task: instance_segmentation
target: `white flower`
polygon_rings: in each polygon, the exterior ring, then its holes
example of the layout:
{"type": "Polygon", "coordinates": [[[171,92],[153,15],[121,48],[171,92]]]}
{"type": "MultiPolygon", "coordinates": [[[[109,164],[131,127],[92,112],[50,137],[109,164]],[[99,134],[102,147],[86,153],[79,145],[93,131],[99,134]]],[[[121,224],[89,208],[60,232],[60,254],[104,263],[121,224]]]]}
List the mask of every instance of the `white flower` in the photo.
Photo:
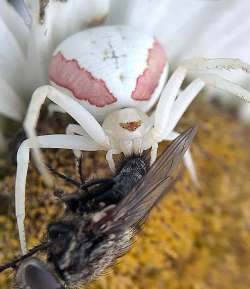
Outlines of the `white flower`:
{"type": "MultiPolygon", "coordinates": [[[[101,22],[107,16],[106,24],[125,24],[136,28],[140,28],[156,36],[160,40],[168,54],[170,66],[174,69],[184,58],[197,57],[225,57],[240,58],[248,62],[250,44],[247,33],[247,29],[250,25],[247,9],[249,5],[248,0],[207,1],[203,0],[112,0],[33,0],[27,1],[29,14],[25,13],[24,6],[19,6],[19,10],[22,14],[28,26],[23,21],[6,1],[2,0],[0,8],[0,40],[1,44],[0,51],[1,62],[0,75],[0,112],[16,120],[22,120],[26,110],[26,105],[34,89],[48,82],[48,63],[54,49],[67,36],[92,25],[101,22]],[[29,18],[31,14],[31,24],[29,18]]],[[[16,213],[23,252],[25,252],[24,218],[25,214],[25,184],[29,159],[29,149],[33,148],[37,159],[42,160],[35,138],[35,126],[41,104],[47,96],[53,98],[55,103],[61,104],[62,108],[70,111],[72,116],[76,119],[80,119],[81,126],[73,126],[79,130],[75,131],[78,136],[64,135],[64,140],[56,135],[56,145],[54,136],[46,136],[40,137],[39,147],[61,147],[79,150],[107,150],[107,158],[112,166],[112,154],[126,151],[128,146],[126,141],[115,143],[112,138],[108,138],[106,132],[90,113],[70,97],[59,92],[54,95],[50,91],[52,87],[44,86],[34,93],[24,126],[30,139],[24,142],[19,149],[17,156],[16,199],[16,213]]],[[[159,101],[154,117],[149,118],[150,125],[146,126],[143,132],[147,137],[148,142],[131,142],[130,151],[151,148],[151,161],[156,158],[158,142],[167,138],[162,134],[172,132],[171,124],[167,125],[168,117],[173,122],[182,115],[183,108],[191,98],[176,98],[182,81],[185,77],[189,63],[185,62],[185,66],[179,68],[171,77],[166,87],[167,91],[159,101]],[[172,117],[169,112],[171,108],[168,102],[177,102],[172,117]],[[147,129],[153,127],[153,132],[147,129]],[[170,129],[166,133],[165,128],[170,129]]],[[[248,92],[222,80],[216,87],[228,87],[239,96],[249,96],[248,92]]],[[[234,61],[213,61],[213,65],[219,65],[223,62],[225,67],[237,67],[241,66],[242,70],[250,70],[247,65],[234,61]]],[[[119,130],[122,124],[135,123],[134,114],[130,121],[126,111],[119,121],[119,130]]],[[[203,88],[207,81],[203,82],[202,78],[195,83],[195,91],[203,88]]],[[[187,162],[191,168],[190,172],[195,172],[190,155],[187,162]]],[[[40,170],[45,174],[46,170],[42,161],[37,161],[40,166],[40,170]]],[[[146,115],[140,118],[136,118],[136,125],[141,126],[141,121],[146,115]]],[[[111,119],[109,129],[116,136],[116,132],[113,128],[111,119]]],[[[196,95],[191,87],[192,94],[187,88],[186,93],[190,96],[196,95]]],[[[209,65],[206,59],[204,64],[202,60],[194,63],[209,65]]],[[[169,138],[177,137],[175,131],[169,138]]],[[[212,83],[216,82],[218,78],[212,78],[212,83]]],[[[139,140],[137,135],[134,139],[139,140]]]]}
{"type": "MultiPolygon", "coordinates": [[[[95,24],[101,23],[107,15],[106,24],[127,24],[141,28],[157,36],[163,44],[169,57],[170,66],[175,67],[183,58],[198,57],[236,57],[246,61],[250,61],[250,40],[249,36],[250,22],[249,14],[250,10],[249,0],[166,0],[79,0],[27,0],[28,11],[21,0],[12,0],[23,17],[30,26],[28,27],[6,0],[0,0],[0,113],[15,120],[22,121],[30,97],[35,88],[48,82],[47,68],[49,59],[55,47],[69,35],[95,24]]],[[[250,106],[242,103],[243,116],[249,118],[248,112],[250,106]]],[[[233,102],[241,103],[233,98],[233,102]]],[[[226,99],[230,99],[227,95],[226,99]]]]}

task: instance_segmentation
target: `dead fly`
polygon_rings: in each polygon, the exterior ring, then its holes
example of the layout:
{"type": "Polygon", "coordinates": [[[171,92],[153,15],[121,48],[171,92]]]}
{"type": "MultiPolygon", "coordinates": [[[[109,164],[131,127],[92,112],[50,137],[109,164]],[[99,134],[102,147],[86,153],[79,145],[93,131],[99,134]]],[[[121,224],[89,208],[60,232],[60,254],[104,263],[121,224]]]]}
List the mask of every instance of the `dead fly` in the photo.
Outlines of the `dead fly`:
{"type": "Polygon", "coordinates": [[[114,177],[109,179],[92,181],[88,183],[81,184],[74,182],[79,188],[78,193],[68,194],[60,194],[59,198],[66,204],[65,216],[60,220],[49,224],[45,241],[14,261],[0,267],[0,272],[8,268],[17,269],[16,282],[18,287],[24,289],[54,289],[65,288],[69,286],[87,283],[101,274],[103,270],[114,263],[116,259],[127,252],[131,244],[132,239],[141,227],[152,209],[173,184],[175,180],[173,173],[189,147],[196,132],[196,128],[191,128],[175,139],[149,169],[149,163],[150,159],[144,156],[135,155],[125,159],[114,177]],[[38,252],[46,252],[47,258],[47,264],[32,256],[38,252]]]}

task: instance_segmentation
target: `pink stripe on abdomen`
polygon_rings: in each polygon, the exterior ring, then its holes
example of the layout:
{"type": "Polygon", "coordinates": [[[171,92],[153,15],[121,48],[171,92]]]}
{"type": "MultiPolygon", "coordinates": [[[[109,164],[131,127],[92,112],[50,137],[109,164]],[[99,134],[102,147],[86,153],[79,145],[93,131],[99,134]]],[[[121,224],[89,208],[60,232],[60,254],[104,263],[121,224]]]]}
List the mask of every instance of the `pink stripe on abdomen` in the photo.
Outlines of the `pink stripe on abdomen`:
{"type": "Polygon", "coordinates": [[[162,74],[167,61],[165,52],[164,50],[158,41],[155,41],[153,47],[154,48],[149,49],[147,63],[147,67],[144,71],[142,75],[140,75],[137,79],[136,87],[132,93],[132,98],[135,100],[142,101],[149,100],[157,87],[158,86],[161,75],[162,74]]]}
{"type": "Polygon", "coordinates": [[[108,89],[104,81],[100,79],[96,79],[92,74],[83,68],[81,68],[76,60],[67,60],[60,51],[52,57],[49,68],[49,79],[59,86],[63,87],[71,91],[76,98],[80,100],[84,100],[88,101],[91,105],[95,105],[97,107],[103,107],[107,105],[111,104],[118,101],[108,89]]]}

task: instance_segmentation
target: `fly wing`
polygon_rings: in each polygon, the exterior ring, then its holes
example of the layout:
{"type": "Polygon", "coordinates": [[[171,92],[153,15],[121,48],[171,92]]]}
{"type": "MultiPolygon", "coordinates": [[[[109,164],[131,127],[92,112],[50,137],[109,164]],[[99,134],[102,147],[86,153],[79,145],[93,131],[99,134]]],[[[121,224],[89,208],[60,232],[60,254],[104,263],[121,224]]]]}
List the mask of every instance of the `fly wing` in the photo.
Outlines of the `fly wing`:
{"type": "Polygon", "coordinates": [[[121,202],[113,211],[109,219],[109,224],[106,230],[111,231],[117,231],[124,230],[124,227],[134,227],[139,223],[143,221],[162,196],[171,188],[175,180],[173,174],[178,165],[181,161],[185,153],[190,146],[193,139],[197,131],[196,127],[189,129],[176,138],[155,162],[142,180],[121,202]]]}

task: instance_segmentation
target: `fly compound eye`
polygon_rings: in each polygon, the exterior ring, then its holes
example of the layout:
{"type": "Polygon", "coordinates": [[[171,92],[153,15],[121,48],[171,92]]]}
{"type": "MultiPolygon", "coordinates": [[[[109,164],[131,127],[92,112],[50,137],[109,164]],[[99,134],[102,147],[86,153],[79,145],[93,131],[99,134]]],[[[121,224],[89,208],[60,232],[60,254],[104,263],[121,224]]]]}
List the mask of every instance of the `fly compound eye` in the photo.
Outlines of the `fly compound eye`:
{"type": "Polygon", "coordinates": [[[30,258],[23,262],[19,267],[17,271],[16,278],[16,285],[21,289],[61,289],[63,288],[59,280],[49,271],[47,267],[43,262],[36,258],[30,258]]]}

